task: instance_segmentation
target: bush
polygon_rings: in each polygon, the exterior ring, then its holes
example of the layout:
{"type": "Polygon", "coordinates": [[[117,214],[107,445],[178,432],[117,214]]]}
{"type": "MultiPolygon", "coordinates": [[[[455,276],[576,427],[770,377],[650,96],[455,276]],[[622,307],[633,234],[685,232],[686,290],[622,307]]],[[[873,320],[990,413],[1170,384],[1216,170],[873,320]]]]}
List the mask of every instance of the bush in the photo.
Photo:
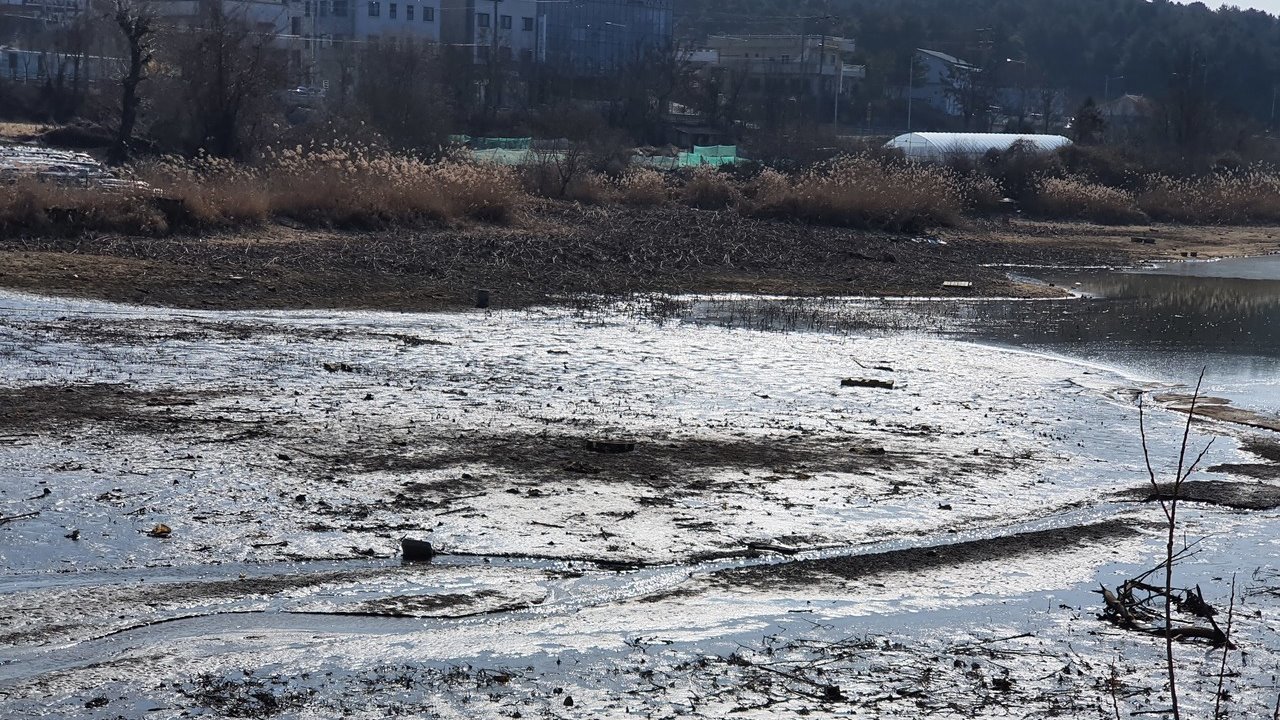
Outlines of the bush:
{"type": "Polygon", "coordinates": [[[1199,178],[1176,179],[1166,175],[1151,175],[1146,180],[1146,187],[1137,197],[1137,205],[1152,218],[1163,221],[1193,224],[1236,224],[1280,222],[1280,173],[1268,166],[1255,166],[1247,169],[1221,172],[1199,178]]]}
{"type": "Polygon", "coordinates": [[[1066,173],[1111,187],[1132,190],[1138,189],[1142,178],[1154,170],[1153,160],[1127,148],[1114,146],[1093,146],[1071,145],[1058,150],[1057,155],[1066,173]]]}
{"type": "Polygon", "coordinates": [[[1106,224],[1135,224],[1148,222],[1149,218],[1136,207],[1133,195],[1125,191],[1093,183],[1078,177],[1062,178],[1044,178],[1038,183],[1035,193],[1026,202],[1025,207],[1031,214],[1052,219],[1080,220],[1106,224]]]}
{"type": "Polygon", "coordinates": [[[1021,202],[1027,200],[1035,193],[1041,178],[1061,176],[1065,173],[1057,155],[1040,152],[1031,142],[1019,141],[1003,152],[992,150],[984,157],[983,162],[986,170],[999,184],[1007,196],[1021,202]]]}
{"type": "Polygon", "coordinates": [[[946,169],[911,163],[880,163],[865,155],[854,155],[841,158],[805,172],[790,181],[766,170],[754,183],[755,197],[747,212],[764,217],[793,218],[807,221],[854,227],[909,231],[929,226],[954,225],[959,221],[968,201],[965,187],[958,177],[946,169]]]}

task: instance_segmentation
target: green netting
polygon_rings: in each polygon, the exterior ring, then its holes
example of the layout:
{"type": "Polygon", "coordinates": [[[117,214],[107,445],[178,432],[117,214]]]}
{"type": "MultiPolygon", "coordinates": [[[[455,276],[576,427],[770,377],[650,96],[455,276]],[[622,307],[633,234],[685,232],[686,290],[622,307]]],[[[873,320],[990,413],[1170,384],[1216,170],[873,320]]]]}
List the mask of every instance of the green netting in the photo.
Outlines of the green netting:
{"type": "Polygon", "coordinates": [[[737,146],[718,145],[716,146],[694,146],[693,153],[710,158],[736,158],[737,154],[737,146]]]}
{"type": "Polygon", "coordinates": [[[532,138],[524,137],[526,138],[473,138],[470,144],[473,149],[478,150],[507,150],[526,151],[531,149],[532,145],[532,138]]]}
{"type": "Polygon", "coordinates": [[[694,151],[690,153],[681,153],[680,163],[682,167],[707,166],[718,167],[724,165],[731,165],[736,163],[738,159],[736,146],[694,146],[694,151]]]}
{"type": "Polygon", "coordinates": [[[476,149],[471,152],[478,161],[504,165],[517,166],[527,164],[535,160],[535,154],[532,150],[488,149],[476,149]]]}

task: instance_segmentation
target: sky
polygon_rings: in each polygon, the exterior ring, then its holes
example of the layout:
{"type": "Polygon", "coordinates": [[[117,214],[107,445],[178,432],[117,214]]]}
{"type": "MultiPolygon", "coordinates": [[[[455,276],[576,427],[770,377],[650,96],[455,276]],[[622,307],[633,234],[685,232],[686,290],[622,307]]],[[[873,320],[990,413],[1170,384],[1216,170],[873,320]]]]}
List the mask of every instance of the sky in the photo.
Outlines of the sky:
{"type": "Polygon", "coordinates": [[[1201,0],[1208,7],[1215,9],[1223,4],[1237,5],[1242,8],[1254,8],[1274,14],[1280,15],[1280,0],[1225,0],[1225,3],[1217,0],[1201,0]]]}

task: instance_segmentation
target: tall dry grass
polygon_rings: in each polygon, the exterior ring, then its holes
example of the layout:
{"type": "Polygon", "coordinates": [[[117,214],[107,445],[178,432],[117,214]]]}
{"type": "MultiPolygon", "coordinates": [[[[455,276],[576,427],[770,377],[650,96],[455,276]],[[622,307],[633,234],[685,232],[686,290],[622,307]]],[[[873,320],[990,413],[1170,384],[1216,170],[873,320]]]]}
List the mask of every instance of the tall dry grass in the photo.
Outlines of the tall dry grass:
{"type": "Polygon", "coordinates": [[[692,207],[708,210],[721,210],[729,208],[737,203],[741,195],[733,178],[715,168],[707,166],[699,166],[690,171],[679,194],[682,201],[692,207]]]}
{"type": "Polygon", "coordinates": [[[18,180],[0,189],[0,235],[24,234],[68,235],[84,231],[119,232],[148,235],[160,235],[168,232],[169,228],[165,215],[151,203],[149,193],[136,188],[102,189],[59,185],[33,179],[18,180]]]}
{"type": "Polygon", "coordinates": [[[1246,169],[1225,171],[1198,178],[1179,179],[1164,175],[1152,175],[1147,177],[1144,190],[1137,194],[1137,206],[1155,220],[1192,224],[1243,224],[1280,222],[1280,171],[1268,166],[1255,166],[1246,169]]]}
{"type": "Polygon", "coordinates": [[[970,201],[969,188],[957,174],[944,168],[911,163],[884,162],[865,155],[846,156],[791,177],[768,171],[754,180],[746,212],[756,216],[796,219],[812,222],[862,228],[897,230],[913,230],[925,227],[954,225],[959,222],[970,201]]]}
{"type": "Polygon", "coordinates": [[[651,207],[665,204],[669,198],[667,182],[663,174],[655,170],[644,168],[631,168],[610,182],[611,190],[616,200],[622,204],[637,207],[651,207]]]}
{"type": "Polygon", "coordinates": [[[250,166],[208,157],[191,159],[167,158],[135,167],[135,175],[182,203],[194,223],[203,226],[235,226],[262,222],[271,217],[283,217],[307,224],[346,227],[374,227],[466,219],[494,222],[511,222],[527,198],[513,169],[456,161],[430,162],[414,157],[352,145],[337,144],[268,151],[260,163],[250,166]]]}
{"type": "Polygon", "coordinates": [[[1122,190],[1091,182],[1079,177],[1048,177],[1039,179],[1024,206],[1031,214],[1041,217],[1064,220],[1078,220],[1113,225],[1146,223],[1150,219],[1137,206],[1133,194],[1122,190]]]}

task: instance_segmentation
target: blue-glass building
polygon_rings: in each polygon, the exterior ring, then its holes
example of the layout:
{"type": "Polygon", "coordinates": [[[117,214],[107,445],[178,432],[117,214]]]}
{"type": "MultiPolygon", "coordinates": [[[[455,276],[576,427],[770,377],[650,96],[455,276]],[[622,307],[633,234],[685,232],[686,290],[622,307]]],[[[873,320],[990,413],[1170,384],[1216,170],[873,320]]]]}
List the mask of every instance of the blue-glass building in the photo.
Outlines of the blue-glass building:
{"type": "Polygon", "coordinates": [[[655,50],[669,48],[673,41],[674,0],[546,0],[539,4],[543,36],[540,48],[541,59],[547,64],[578,75],[604,75],[623,69],[655,50]]]}

